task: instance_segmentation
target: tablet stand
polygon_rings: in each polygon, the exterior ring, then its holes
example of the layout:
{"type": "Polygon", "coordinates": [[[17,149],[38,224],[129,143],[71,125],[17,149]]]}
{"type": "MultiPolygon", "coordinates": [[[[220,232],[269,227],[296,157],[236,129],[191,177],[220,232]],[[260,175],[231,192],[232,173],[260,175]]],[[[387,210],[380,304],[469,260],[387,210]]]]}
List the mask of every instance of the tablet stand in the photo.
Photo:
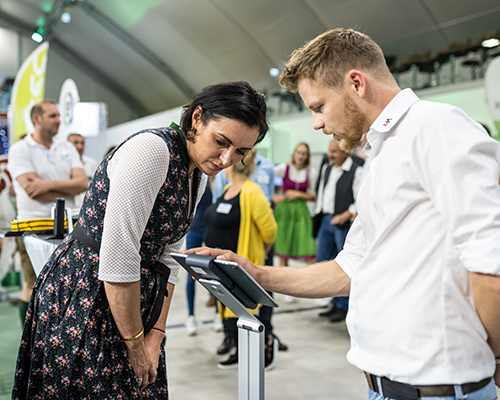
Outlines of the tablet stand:
{"type": "Polygon", "coordinates": [[[198,280],[205,288],[227,307],[239,318],[237,322],[238,330],[238,400],[262,400],[265,398],[264,387],[264,325],[242,305],[224,285],[217,281],[202,278],[198,280]]]}

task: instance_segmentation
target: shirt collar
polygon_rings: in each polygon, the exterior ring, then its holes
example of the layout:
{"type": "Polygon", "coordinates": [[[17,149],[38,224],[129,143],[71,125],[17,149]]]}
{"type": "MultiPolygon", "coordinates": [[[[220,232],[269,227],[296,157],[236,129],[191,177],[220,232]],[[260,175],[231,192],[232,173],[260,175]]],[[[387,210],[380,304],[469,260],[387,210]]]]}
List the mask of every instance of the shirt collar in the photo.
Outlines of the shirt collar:
{"type": "Polygon", "coordinates": [[[54,151],[61,143],[61,141],[55,138],[53,138],[53,142],[50,149],[34,140],[33,135],[34,134],[28,134],[24,139],[27,143],[29,145],[32,147],[36,147],[49,151],[54,151]]]}
{"type": "Polygon", "coordinates": [[[383,140],[389,136],[384,134],[391,131],[396,126],[398,121],[406,114],[413,104],[420,100],[418,97],[411,89],[407,88],[399,92],[390,102],[379,115],[375,121],[373,122],[367,135],[367,143],[363,150],[363,153],[372,157],[378,154],[383,140]]]}
{"type": "Polygon", "coordinates": [[[346,158],[346,159],[340,168],[344,171],[346,172],[350,170],[352,166],[353,162],[352,158],[350,156],[346,158]]]}

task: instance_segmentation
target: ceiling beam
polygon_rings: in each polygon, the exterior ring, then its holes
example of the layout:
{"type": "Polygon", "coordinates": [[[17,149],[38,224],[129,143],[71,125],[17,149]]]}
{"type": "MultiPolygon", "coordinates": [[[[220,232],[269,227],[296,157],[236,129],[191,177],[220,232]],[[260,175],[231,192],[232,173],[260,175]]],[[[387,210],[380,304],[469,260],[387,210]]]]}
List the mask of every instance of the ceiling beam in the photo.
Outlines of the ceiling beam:
{"type": "Polygon", "coordinates": [[[76,3],[84,12],[140,56],[169,78],[187,99],[190,100],[196,93],[181,76],[176,73],[174,69],[164,62],[161,58],[114,22],[103,13],[93,6],[85,1],[82,0],[76,3]]]}
{"type": "MultiPolygon", "coordinates": [[[[57,39],[49,34],[45,39],[50,43],[51,47],[72,64],[77,67],[89,76],[116,95],[132,110],[139,116],[144,116],[152,113],[140,102],[124,88],[96,67],[89,63],[57,39]]],[[[0,10],[0,26],[19,32],[22,35],[30,38],[32,33],[36,31],[38,27],[29,25],[5,13],[0,10]]]]}

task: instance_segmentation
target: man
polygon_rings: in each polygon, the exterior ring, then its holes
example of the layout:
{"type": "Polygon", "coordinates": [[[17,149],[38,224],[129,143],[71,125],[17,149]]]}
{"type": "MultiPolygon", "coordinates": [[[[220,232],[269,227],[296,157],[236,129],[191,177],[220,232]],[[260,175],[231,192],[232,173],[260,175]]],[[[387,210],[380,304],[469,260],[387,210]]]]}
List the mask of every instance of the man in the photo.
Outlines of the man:
{"type": "MultiPolygon", "coordinates": [[[[317,196],[315,213],[321,220],[317,238],[316,262],[331,261],[343,248],[346,237],[350,227],[351,219],[356,213],[356,208],[354,191],[355,183],[359,179],[362,161],[352,157],[346,152],[340,149],[339,144],[336,140],[331,140],[329,144],[328,157],[328,163],[322,166],[320,179],[317,188],[317,196]]],[[[339,322],[345,320],[348,309],[348,297],[334,297],[328,310],[318,315],[328,317],[331,322],[339,322]]]]}
{"type": "MultiPolygon", "coordinates": [[[[81,135],[76,133],[72,133],[68,136],[67,140],[74,145],[79,155],[86,175],[89,182],[91,181],[96,170],[98,165],[96,161],[92,158],[84,154],[85,148],[85,138],[81,135]]],[[[74,200],[77,207],[80,207],[84,199],[85,191],[76,196],[74,200]]]]}
{"type": "Polygon", "coordinates": [[[268,290],[304,297],[350,296],[347,324],[351,338],[348,360],[366,373],[372,399],[456,399],[496,399],[494,380],[500,386],[500,203],[499,169],[500,144],[489,137],[480,126],[455,107],[420,100],[410,89],[400,90],[388,69],[381,48],[366,35],[352,30],[336,29],[319,36],[294,53],[282,72],[280,83],[291,91],[298,91],[313,115],[313,127],[335,137],[344,151],[352,151],[367,130],[367,149],[371,162],[357,199],[358,214],[348,234],[344,248],[334,260],[300,269],[259,267],[227,251],[208,249],[195,251],[239,262],[268,290]]]}
{"type": "MultiPolygon", "coordinates": [[[[60,115],[55,102],[51,100],[45,100],[34,105],[31,111],[31,117],[35,130],[33,134],[15,143],[10,149],[8,167],[13,179],[16,196],[18,220],[26,220],[38,218],[50,218],[53,203],[56,198],[66,198],[66,207],[74,207],[73,197],[86,190],[88,182],[81,162],[75,147],[66,141],[57,142],[53,138],[57,134],[60,123],[60,115]]],[[[36,276],[24,246],[23,240],[20,236],[17,241],[21,255],[24,277],[24,281],[19,310],[22,323],[24,323],[27,305],[31,296],[31,292],[36,276]]]]}

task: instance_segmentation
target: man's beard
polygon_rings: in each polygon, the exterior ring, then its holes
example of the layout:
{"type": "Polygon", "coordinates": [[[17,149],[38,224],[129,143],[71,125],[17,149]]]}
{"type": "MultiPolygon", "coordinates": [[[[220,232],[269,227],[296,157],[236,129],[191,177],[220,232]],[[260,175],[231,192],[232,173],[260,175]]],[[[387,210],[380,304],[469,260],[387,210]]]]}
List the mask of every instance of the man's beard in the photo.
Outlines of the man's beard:
{"type": "Polygon", "coordinates": [[[346,124],[345,123],[344,133],[339,143],[340,150],[350,153],[355,150],[356,147],[359,143],[363,135],[367,119],[358,106],[346,95],[344,98],[344,116],[346,124]]]}

